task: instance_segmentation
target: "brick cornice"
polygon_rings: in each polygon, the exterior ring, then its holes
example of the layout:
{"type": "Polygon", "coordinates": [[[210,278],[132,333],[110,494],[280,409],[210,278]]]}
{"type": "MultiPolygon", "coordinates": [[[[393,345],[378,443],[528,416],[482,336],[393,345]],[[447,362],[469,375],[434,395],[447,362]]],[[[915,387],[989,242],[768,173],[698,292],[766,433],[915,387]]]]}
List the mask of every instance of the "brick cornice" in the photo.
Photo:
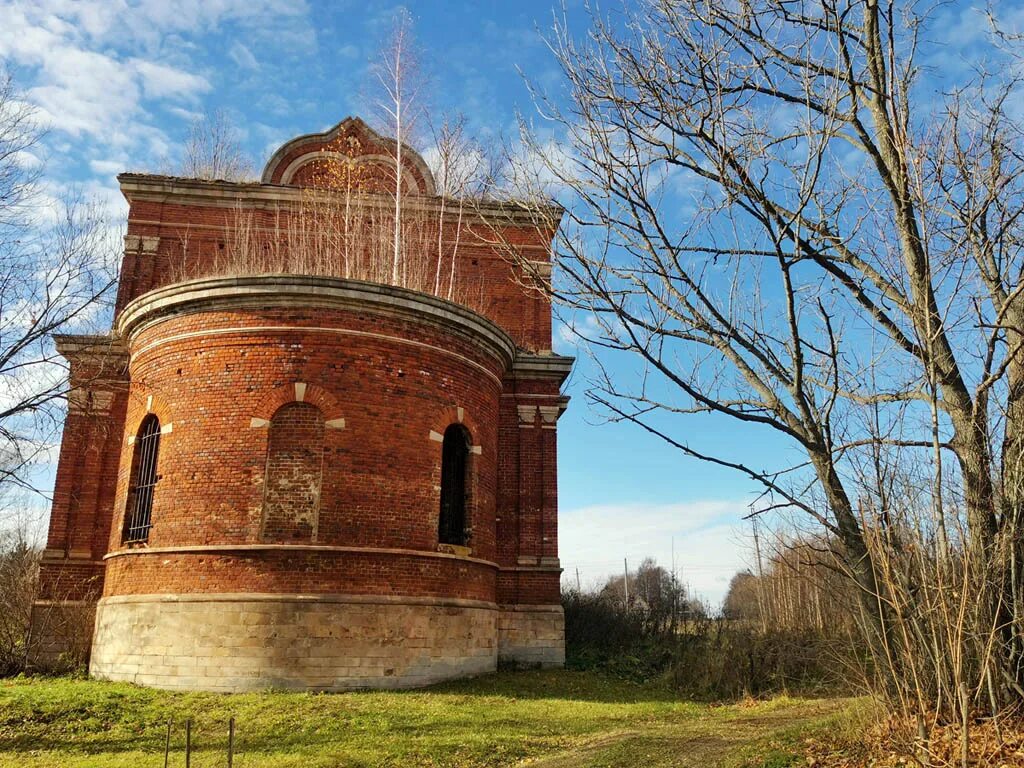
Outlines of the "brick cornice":
{"type": "Polygon", "coordinates": [[[534,354],[519,350],[510,372],[513,377],[518,379],[539,380],[554,380],[561,384],[569,375],[575,361],[575,357],[552,354],[534,354]]]}
{"type": "MultiPolygon", "coordinates": [[[[317,197],[330,198],[331,192],[284,185],[249,182],[214,181],[145,174],[124,173],[117,176],[122,193],[129,203],[141,201],[220,207],[233,213],[239,208],[279,208],[299,205],[317,197]]],[[[528,204],[521,201],[473,200],[464,202],[460,209],[458,199],[450,199],[446,204],[448,216],[452,218],[474,216],[495,225],[517,225],[555,229],[561,221],[565,209],[555,204],[528,204]]],[[[416,195],[402,201],[406,210],[425,210],[440,212],[441,197],[416,195]]],[[[386,195],[360,193],[352,197],[357,203],[369,206],[393,206],[393,201],[386,195]]]]}
{"type": "Polygon", "coordinates": [[[170,317],[198,312],[276,307],[311,307],[336,308],[378,313],[422,324],[429,324],[470,339],[501,362],[506,371],[516,356],[516,345],[499,326],[468,308],[421,292],[375,283],[337,278],[297,275],[262,275],[258,276],[218,278],[189,281],[158,288],[135,299],[126,306],[118,317],[116,328],[117,334],[128,341],[143,329],[170,317]]]}
{"type": "Polygon", "coordinates": [[[127,350],[120,337],[110,334],[55,334],[53,338],[57,352],[69,361],[87,359],[91,358],[97,361],[118,361],[122,358],[127,358],[127,350]]]}

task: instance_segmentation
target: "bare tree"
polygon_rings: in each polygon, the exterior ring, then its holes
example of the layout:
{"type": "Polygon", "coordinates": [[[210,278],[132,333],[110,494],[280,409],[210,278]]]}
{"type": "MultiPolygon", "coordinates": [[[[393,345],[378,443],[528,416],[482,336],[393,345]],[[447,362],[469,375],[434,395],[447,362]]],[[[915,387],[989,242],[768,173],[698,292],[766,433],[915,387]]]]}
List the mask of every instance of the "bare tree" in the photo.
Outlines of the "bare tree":
{"type": "Polygon", "coordinates": [[[253,177],[252,163],[242,148],[241,136],[225,111],[220,109],[203,115],[192,122],[184,149],[180,170],[181,176],[206,180],[245,181],[253,177]]]}
{"type": "Polygon", "coordinates": [[[62,401],[67,392],[66,365],[55,349],[52,334],[89,331],[101,325],[108,310],[115,278],[116,234],[108,227],[100,208],[71,193],[62,199],[52,195],[42,176],[42,130],[30,105],[22,98],[10,76],[0,75],[0,487],[9,482],[36,491],[32,466],[45,459],[63,419],[62,401]]]}
{"type": "Polygon", "coordinates": [[[438,190],[437,258],[433,293],[453,300],[456,284],[456,259],[462,240],[466,214],[477,209],[475,204],[485,199],[490,181],[496,174],[495,165],[497,160],[493,153],[488,153],[477,139],[469,133],[464,115],[459,114],[444,119],[438,127],[432,126],[433,148],[433,171],[438,190]],[[454,206],[454,232],[445,226],[446,216],[454,206]],[[447,291],[443,288],[443,265],[448,260],[447,291]],[[451,238],[450,246],[445,243],[445,235],[451,238]]]}
{"type": "Polygon", "coordinates": [[[403,6],[396,11],[390,35],[371,68],[379,93],[371,100],[385,134],[394,138],[394,223],[391,283],[399,285],[402,269],[402,249],[403,201],[406,183],[403,156],[404,146],[413,144],[425,117],[426,79],[422,64],[422,56],[415,42],[412,15],[403,6]]]}
{"type": "Polygon", "coordinates": [[[519,173],[517,194],[546,230],[555,226],[536,181],[549,180],[567,209],[557,246],[556,300],[589,318],[598,371],[588,395],[614,419],[632,422],[688,455],[742,473],[764,488],[763,510],[795,509],[824,533],[859,592],[866,637],[886,672],[885,682],[952,717],[1024,698],[1024,539],[1020,528],[1024,511],[1024,307],[1021,303],[1024,141],[1011,109],[1018,81],[982,73],[947,97],[928,101],[919,60],[928,36],[927,9],[872,0],[734,3],[717,0],[648,0],[605,17],[592,10],[589,36],[581,44],[558,19],[549,42],[567,83],[567,99],[536,94],[547,129],[542,135],[523,122],[522,152],[537,171],[519,173]],[[951,660],[936,659],[928,682],[909,681],[911,656],[923,645],[905,619],[920,584],[945,585],[946,596],[972,594],[969,630],[944,633],[951,660]],[[773,435],[798,459],[767,468],[701,449],[676,426],[693,414],[712,414],[773,435]],[[603,366],[622,352],[641,366],[635,379],[603,366]],[[965,680],[967,696],[948,690],[965,680]],[[916,566],[902,555],[919,552],[916,566]]]}

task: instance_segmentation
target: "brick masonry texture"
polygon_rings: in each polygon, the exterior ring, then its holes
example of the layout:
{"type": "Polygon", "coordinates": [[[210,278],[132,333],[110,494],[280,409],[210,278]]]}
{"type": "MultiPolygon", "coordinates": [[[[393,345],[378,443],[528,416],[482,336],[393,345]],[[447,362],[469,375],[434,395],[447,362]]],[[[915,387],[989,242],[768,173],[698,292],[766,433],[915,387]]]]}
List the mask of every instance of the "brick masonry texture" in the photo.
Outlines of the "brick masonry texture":
{"type": "MultiPolygon", "coordinates": [[[[290,141],[270,160],[261,184],[234,184],[133,175],[120,176],[130,215],[112,335],[57,338],[58,350],[69,360],[72,389],[57,473],[48,542],[41,570],[42,593],[32,619],[44,635],[69,606],[97,607],[91,669],[98,676],[181,689],[246,690],[269,687],[325,689],[408,686],[493,670],[499,657],[527,665],[558,665],[564,659],[557,537],[557,418],[567,401],[559,392],[572,360],[551,353],[551,306],[509,254],[473,234],[497,226],[467,212],[462,246],[449,266],[468,289],[458,305],[414,291],[337,278],[274,275],[183,280],[221,251],[232,212],[249,207],[259,223],[317,181],[310,159],[355,136],[367,169],[385,169],[390,144],[357,120],[344,121],[331,131],[290,141]],[[438,544],[442,435],[452,423],[461,423],[471,439],[466,499],[469,539],[465,548],[438,544]],[[121,542],[132,493],[131,468],[142,423],[155,414],[161,429],[149,538],[142,545],[121,542]]],[[[501,237],[531,263],[547,261],[552,234],[512,216],[501,220],[501,237]]],[[[404,152],[417,206],[438,205],[426,165],[404,152]]],[[[40,644],[40,663],[59,653],[62,638],[53,635],[40,644]]]]}

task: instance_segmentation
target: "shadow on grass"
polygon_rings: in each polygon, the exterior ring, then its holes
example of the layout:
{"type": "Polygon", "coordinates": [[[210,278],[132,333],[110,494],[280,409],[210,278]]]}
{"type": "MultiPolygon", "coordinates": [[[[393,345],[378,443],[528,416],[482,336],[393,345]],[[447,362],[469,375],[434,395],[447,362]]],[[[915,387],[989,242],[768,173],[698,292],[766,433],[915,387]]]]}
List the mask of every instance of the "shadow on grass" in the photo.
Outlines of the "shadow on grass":
{"type": "Polygon", "coordinates": [[[185,718],[195,721],[194,742],[199,748],[224,749],[228,717],[237,717],[241,750],[265,754],[330,745],[354,753],[369,749],[416,755],[438,751],[464,753],[498,748],[513,753],[595,731],[640,712],[649,716],[683,704],[671,691],[592,673],[562,670],[509,671],[412,690],[313,694],[286,692],[227,694],[166,692],[130,685],[64,678],[23,678],[0,682],[0,754],[43,750],[72,756],[131,752],[162,753],[168,720],[174,721],[173,741],[183,741],[185,718]]]}
{"type": "Polygon", "coordinates": [[[560,669],[556,670],[504,670],[490,675],[438,684],[431,687],[400,692],[408,695],[427,692],[473,696],[494,696],[519,699],[551,699],[613,704],[628,704],[683,701],[681,697],[666,686],[651,684],[639,684],[601,673],[560,669]]]}

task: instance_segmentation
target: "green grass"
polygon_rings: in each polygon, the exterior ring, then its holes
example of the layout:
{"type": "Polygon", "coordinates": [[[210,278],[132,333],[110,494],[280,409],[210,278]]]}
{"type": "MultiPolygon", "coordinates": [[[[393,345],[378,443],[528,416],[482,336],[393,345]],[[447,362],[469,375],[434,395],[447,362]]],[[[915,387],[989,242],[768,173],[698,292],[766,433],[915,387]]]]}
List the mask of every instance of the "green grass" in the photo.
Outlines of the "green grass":
{"type": "Polygon", "coordinates": [[[228,718],[236,717],[236,767],[279,766],[513,766],[532,758],[544,758],[539,765],[604,766],[716,765],[719,758],[782,729],[812,726],[845,705],[836,702],[780,699],[749,706],[717,706],[681,701],[662,688],[632,684],[592,673],[565,671],[538,672],[506,672],[417,691],[328,694],[271,693],[235,695],[163,692],[129,685],[65,678],[18,678],[0,681],[0,766],[89,768],[162,766],[167,721],[173,721],[171,765],[183,765],[184,720],[193,718],[193,767],[225,766],[228,718]]]}
{"type": "Polygon", "coordinates": [[[753,742],[735,751],[723,768],[788,768],[806,764],[805,740],[812,736],[825,741],[840,753],[847,755],[856,751],[864,731],[872,720],[880,715],[877,704],[868,698],[846,700],[841,708],[822,716],[793,723],[753,742]]]}

